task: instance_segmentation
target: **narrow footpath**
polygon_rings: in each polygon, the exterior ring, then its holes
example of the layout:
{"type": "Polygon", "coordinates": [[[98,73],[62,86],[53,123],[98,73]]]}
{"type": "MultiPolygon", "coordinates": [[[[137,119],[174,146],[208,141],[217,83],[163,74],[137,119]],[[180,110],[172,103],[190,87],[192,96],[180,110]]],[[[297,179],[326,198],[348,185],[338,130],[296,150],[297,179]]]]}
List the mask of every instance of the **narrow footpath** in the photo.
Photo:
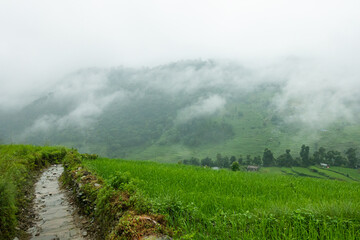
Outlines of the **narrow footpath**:
{"type": "Polygon", "coordinates": [[[60,189],[59,182],[59,178],[64,169],[61,165],[54,165],[44,171],[41,177],[35,186],[35,199],[34,208],[37,215],[35,222],[35,226],[27,231],[32,235],[32,240],[84,240],[87,234],[86,230],[82,230],[75,224],[74,215],[73,217],[74,207],[69,202],[65,194],[65,190],[60,189]]]}

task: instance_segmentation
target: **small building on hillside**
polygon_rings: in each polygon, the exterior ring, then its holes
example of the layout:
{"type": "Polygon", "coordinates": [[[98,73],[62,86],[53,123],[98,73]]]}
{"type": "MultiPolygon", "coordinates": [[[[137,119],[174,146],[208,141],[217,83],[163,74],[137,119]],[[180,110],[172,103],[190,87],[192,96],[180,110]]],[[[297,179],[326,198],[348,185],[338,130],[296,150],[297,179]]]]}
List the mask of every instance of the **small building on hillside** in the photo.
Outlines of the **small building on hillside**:
{"type": "Polygon", "coordinates": [[[329,164],[324,163],[320,163],[320,166],[323,168],[329,168],[330,167],[329,164]]]}
{"type": "Polygon", "coordinates": [[[247,171],[258,171],[260,167],[259,166],[249,165],[247,167],[247,171]]]}

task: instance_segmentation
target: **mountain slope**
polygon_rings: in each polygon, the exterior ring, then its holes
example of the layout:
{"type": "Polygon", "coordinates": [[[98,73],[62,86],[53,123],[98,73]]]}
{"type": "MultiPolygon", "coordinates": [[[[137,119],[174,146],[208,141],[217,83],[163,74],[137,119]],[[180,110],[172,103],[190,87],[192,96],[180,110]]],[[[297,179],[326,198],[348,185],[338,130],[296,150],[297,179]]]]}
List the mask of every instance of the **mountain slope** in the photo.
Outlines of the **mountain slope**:
{"type": "MultiPolygon", "coordinates": [[[[16,112],[2,112],[0,119],[0,140],[6,143],[12,142],[38,144],[59,144],[77,148],[84,152],[95,152],[105,156],[138,159],[150,159],[167,162],[174,162],[194,156],[202,158],[208,156],[214,158],[218,152],[224,155],[261,155],[265,148],[269,148],[278,155],[291,148],[293,156],[297,156],[302,144],[308,144],[313,150],[321,146],[341,150],[359,145],[360,125],[343,115],[340,110],[337,119],[325,111],[309,124],[306,117],[314,106],[308,104],[309,98],[301,98],[294,93],[290,99],[287,91],[292,76],[271,74],[263,70],[248,69],[233,63],[199,61],[183,61],[153,68],[131,69],[125,68],[105,69],[87,69],[69,75],[51,89],[51,93],[38,99],[16,112]],[[330,122],[326,116],[333,117],[330,122]]],[[[352,111],[357,114],[357,110],[349,107],[348,111],[352,111]]]]}

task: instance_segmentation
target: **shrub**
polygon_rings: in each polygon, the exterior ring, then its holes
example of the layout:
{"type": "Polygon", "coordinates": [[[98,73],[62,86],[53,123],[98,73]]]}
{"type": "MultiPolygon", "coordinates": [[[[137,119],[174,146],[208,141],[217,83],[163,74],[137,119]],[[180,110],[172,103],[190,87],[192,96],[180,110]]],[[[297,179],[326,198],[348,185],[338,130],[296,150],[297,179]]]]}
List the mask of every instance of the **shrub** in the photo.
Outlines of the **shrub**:
{"type": "Polygon", "coordinates": [[[234,171],[239,171],[240,170],[240,166],[238,162],[236,161],[234,161],[231,165],[231,170],[234,171]]]}
{"type": "Polygon", "coordinates": [[[129,172],[125,172],[123,173],[119,171],[115,173],[113,177],[111,177],[109,182],[112,187],[116,189],[123,189],[125,185],[129,183],[131,178],[131,176],[129,172]]]}

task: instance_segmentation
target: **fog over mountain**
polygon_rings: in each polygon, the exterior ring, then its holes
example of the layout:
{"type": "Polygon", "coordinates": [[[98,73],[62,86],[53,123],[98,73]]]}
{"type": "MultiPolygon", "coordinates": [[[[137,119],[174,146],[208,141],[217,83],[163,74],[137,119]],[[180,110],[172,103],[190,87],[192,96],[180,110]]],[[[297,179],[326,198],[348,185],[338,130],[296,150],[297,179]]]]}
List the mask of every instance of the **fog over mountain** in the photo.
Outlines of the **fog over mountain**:
{"type": "MultiPolygon", "coordinates": [[[[171,149],[177,157],[171,156],[169,160],[189,155],[212,148],[224,151],[238,147],[235,153],[244,153],[259,154],[263,147],[271,147],[278,151],[304,142],[317,145],[324,141],[321,133],[329,128],[333,134],[345,133],[344,125],[358,129],[359,111],[358,106],[359,98],[356,91],[356,83],[343,78],[347,83],[346,88],[336,80],[336,76],[329,76],[329,81],[317,80],[318,75],[314,70],[306,75],[301,75],[298,68],[307,69],[302,60],[292,58],[271,66],[247,67],[236,62],[209,60],[193,60],[181,61],[149,68],[129,68],[121,67],[106,69],[95,68],[80,70],[68,75],[48,89],[46,94],[17,111],[3,110],[2,125],[2,141],[38,144],[59,144],[78,147],[81,151],[96,152],[113,157],[152,158],[165,149],[171,149]],[[239,147],[238,141],[246,141],[239,147]]],[[[342,140],[337,140],[331,144],[343,144],[342,140]]],[[[346,139],[351,142],[351,146],[358,143],[346,139]]],[[[167,158],[167,151],[161,156],[167,158]]]]}
{"type": "Polygon", "coordinates": [[[182,61],[151,68],[138,68],[86,69],[70,74],[47,90],[51,102],[69,109],[65,115],[57,115],[47,114],[38,116],[33,126],[34,129],[42,130],[54,125],[61,129],[70,125],[86,127],[110,104],[115,101],[124,105],[129,104],[135,99],[141,99],[149,93],[158,93],[163,94],[167,97],[190,96],[201,93],[191,104],[178,111],[176,121],[186,121],[195,117],[210,115],[224,108],[227,102],[239,92],[248,92],[263,84],[279,84],[279,91],[271,100],[273,107],[282,114],[287,121],[307,124],[314,127],[325,126],[340,119],[355,123],[359,116],[359,98],[358,91],[360,82],[353,73],[350,77],[345,74],[339,75],[334,71],[320,72],[312,66],[308,66],[301,60],[290,59],[276,65],[258,68],[246,68],[234,62],[203,61],[199,60],[189,61],[182,61]]]}
{"type": "Polygon", "coordinates": [[[154,158],[150,154],[168,151],[178,158],[183,153],[198,151],[203,154],[210,148],[227,151],[240,143],[249,144],[236,151],[259,152],[246,146],[273,147],[283,152],[287,141],[297,143],[307,141],[318,144],[357,145],[352,139],[345,139],[341,144],[326,140],[325,131],[337,134],[356,131],[359,119],[360,51],[360,29],[359,2],[354,0],[336,1],[243,1],[225,2],[216,0],[206,1],[166,1],[162,0],[138,1],[71,1],[52,2],[41,0],[23,2],[5,0],[0,5],[0,27],[2,34],[0,41],[0,141],[39,144],[62,144],[79,147],[82,151],[96,151],[113,156],[154,158]],[[259,138],[261,132],[267,132],[259,138]]]}

